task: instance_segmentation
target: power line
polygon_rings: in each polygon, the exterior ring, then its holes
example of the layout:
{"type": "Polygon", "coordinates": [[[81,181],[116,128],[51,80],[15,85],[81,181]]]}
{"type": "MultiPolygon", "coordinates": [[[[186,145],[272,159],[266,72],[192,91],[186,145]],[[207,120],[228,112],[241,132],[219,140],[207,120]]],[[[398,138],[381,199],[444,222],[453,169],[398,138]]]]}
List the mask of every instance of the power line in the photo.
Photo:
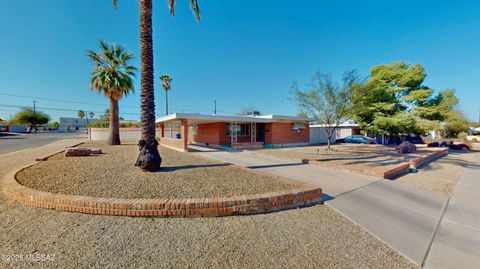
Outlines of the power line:
{"type": "MultiPolygon", "coordinates": [[[[74,112],[78,112],[78,109],[70,109],[60,108],[42,107],[36,107],[36,108],[49,111],[61,111],[74,112]]],[[[24,108],[27,106],[12,105],[4,104],[0,104],[0,106],[4,107],[19,108],[24,108]]],[[[140,115],[140,113],[135,113],[121,112],[118,114],[131,115],[140,115]]],[[[88,112],[100,113],[104,113],[106,111],[98,111],[88,110],[88,112]]]]}
{"type": "MultiPolygon", "coordinates": [[[[22,95],[12,94],[4,93],[0,93],[1,96],[8,96],[12,97],[23,98],[39,100],[52,101],[56,102],[69,103],[76,104],[87,105],[104,107],[106,106],[96,103],[81,102],[69,100],[52,98],[38,97],[22,95]]],[[[122,107],[127,108],[133,108],[137,109],[137,107],[125,106],[122,107]]]]}

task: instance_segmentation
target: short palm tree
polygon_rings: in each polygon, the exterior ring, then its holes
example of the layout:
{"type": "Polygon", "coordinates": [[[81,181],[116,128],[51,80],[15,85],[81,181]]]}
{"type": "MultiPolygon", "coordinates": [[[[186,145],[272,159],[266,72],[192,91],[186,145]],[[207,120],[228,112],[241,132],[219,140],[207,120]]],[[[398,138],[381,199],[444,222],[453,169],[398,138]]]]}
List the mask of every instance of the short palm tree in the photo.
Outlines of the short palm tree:
{"type": "Polygon", "coordinates": [[[133,80],[137,68],[129,64],[133,57],[132,53],[126,50],[121,46],[115,44],[111,45],[104,41],[100,41],[100,45],[101,51],[97,52],[91,50],[87,51],[87,55],[94,64],[94,69],[91,74],[90,89],[95,90],[100,94],[101,93],[110,100],[109,127],[109,134],[107,142],[111,145],[121,145],[119,133],[119,111],[118,102],[122,97],[134,92],[133,80]]]}
{"type": "Polygon", "coordinates": [[[165,92],[166,104],[166,115],[170,114],[169,113],[168,108],[168,92],[171,88],[171,85],[172,79],[168,74],[164,74],[160,76],[160,79],[162,83],[162,86],[165,92]]]}
{"type": "MultiPolygon", "coordinates": [[[[158,149],[158,143],[156,139],[155,124],[154,80],[153,57],[152,22],[152,0],[139,0],[140,12],[140,37],[141,59],[141,138],[139,142],[140,153],[136,161],[135,165],[146,171],[155,171],[160,167],[161,159],[158,149]]],[[[197,22],[200,21],[200,10],[198,4],[198,0],[188,0],[188,2],[197,22]]],[[[172,17],[175,15],[175,0],[166,0],[172,17]]],[[[118,0],[113,0],[113,5],[117,8],[118,0]]]]}

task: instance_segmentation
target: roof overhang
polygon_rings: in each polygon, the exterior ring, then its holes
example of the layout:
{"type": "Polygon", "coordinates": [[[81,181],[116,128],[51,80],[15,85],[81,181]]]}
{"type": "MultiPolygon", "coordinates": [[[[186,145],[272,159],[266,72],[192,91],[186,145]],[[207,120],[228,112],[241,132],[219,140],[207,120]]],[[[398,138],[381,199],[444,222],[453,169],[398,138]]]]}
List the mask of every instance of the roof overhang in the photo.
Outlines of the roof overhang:
{"type": "Polygon", "coordinates": [[[175,113],[174,113],[162,117],[157,119],[156,122],[158,123],[175,122],[184,119],[189,121],[189,123],[197,124],[218,122],[241,123],[260,123],[283,122],[310,122],[315,120],[311,118],[304,118],[289,116],[273,115],[251,116],[229,115],[224,115],[214,114],[210,115],[202,114],[175,113]]]}

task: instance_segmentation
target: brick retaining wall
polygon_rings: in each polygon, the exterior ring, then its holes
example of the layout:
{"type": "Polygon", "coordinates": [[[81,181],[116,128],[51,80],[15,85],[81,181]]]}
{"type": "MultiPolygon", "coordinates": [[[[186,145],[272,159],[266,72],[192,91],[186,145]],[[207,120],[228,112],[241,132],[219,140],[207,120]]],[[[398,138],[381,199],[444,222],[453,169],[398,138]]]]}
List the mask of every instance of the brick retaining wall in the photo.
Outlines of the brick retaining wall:
{"type": "Polygon", "coordinates": [[[277,211],[316,204],[322,202],[322,189],[315,187],[306,187],[298,189],[260,194],[213,198],[155,199],[136,199],[104,198],[84,196],[58,194],[35,190],[22,185],[16,181],[15,176],[18,170],[5,175],[0,184],[6,196],[20,203],[33,207],[63,211],[102,215],[108,215],[138,217],[212,217],[236,215],[243,215],[265,213],[277,211]]]}
{"type": "Polygon", "coordinates": [[[410,166],[413,168],[417,168],[424,164],[437,158],[440,158],[444,156],[448,155],[448,148],[444,148],[439,150],[438,150],[431,154],[421,157],[416,158],[409,160],[410,166]]]}

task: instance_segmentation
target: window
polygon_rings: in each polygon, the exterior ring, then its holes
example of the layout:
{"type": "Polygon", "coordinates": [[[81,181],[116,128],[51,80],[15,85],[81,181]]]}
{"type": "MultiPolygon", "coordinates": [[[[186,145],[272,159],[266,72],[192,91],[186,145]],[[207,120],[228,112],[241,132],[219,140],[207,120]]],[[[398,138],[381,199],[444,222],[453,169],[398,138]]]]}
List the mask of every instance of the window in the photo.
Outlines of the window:
{"type": "Polygon", "coordinates": [[[239,136],[249,136],[250,134],[250,124],[238,124],[232,125],[234,124],[228,124],[227,131],[227,136],[231,136],[234,125],[236,129],[236,135],[239,136]]]}
{"type": "Polygon", "coordinates": [[[301,131],[301,129],[305,129],[305,125],[302,123],[293,123],[292,125],[292,129],[293,133],[300,133],[301,131]]]}

